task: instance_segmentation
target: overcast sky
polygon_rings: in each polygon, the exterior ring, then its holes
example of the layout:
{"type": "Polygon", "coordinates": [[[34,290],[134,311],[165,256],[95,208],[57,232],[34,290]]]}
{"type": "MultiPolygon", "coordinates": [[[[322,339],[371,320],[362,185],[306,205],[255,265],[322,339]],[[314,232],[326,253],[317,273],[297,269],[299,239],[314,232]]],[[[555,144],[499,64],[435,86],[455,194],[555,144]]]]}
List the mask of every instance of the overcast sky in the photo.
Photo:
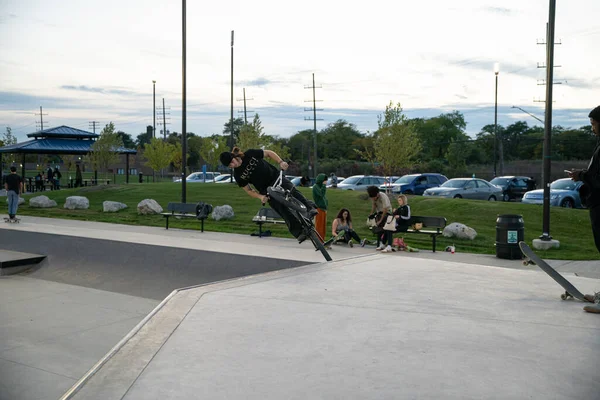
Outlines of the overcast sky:
{"type": "MultiPolygon", "coordinates": [[[[187,1],[187,130],[203,136],[221,132],[230,115],[231,30],[235,30],[234,61],[234,114],[239,117],[245,87],[248,110],[259,113],[266,133],[286,137],[312,126],[312,113],[303,111],[312,97],[312,73],[315,73],[318,115],[317,129],[343,118],[364,132],[377,129],[377,117],[390,101],[401,103],[408,117],[430,117],[457,109],[465,115],[469,135],[494,122],[494,63],[499,62],[498,123],[504,126],[522,119],[533,125],[541,123],[511,106],[518,106],[543,119],[545,88],[537,83],[545,78],[546,70],[537,66],[546,62],[544,44],[549,4],[549,0],[490,0],[419,1],[377,0],[357,2],[327,0],[294,2],[269,0],[239,1],[187,1]]],[[[39,127],[39,107],[43,106],[44,128],[65,125],[91,131],[89,121],[97,121],[103,126],[113,120],[117,129],[136,136],[153,123],[153,80],[156,80],[156,105],[161,107],[163,97],[170,114],[168,130],[182,132],[182,2],[178,0],[0,0],[0,129],[10,125],[20,142],[39,127]]],[[[600,54],[597,50],[600,39],[600,27],[591,16],[600,16],[600,2],[596,0],[557,1],[556,27],[555,65],[555,81],[563,83],[554,87],[553,122],[570,128],[589,124],[588,112],[600,103],[600,54]]],[[[157,132],[161,130],[162,113],[157,115],[157,132]]]]}

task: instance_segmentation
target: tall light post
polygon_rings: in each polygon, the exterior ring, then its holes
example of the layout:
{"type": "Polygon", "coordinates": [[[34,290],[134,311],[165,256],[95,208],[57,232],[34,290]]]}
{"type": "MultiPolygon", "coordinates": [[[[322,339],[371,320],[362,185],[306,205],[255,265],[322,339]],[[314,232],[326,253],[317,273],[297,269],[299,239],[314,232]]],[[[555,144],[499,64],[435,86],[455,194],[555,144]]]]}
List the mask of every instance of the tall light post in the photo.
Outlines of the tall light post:
{"type": "MultiPolygon", "coordinates": [[[[231,149],[232,151],[234,146],[233,133],[234,128],[233,109],[233,100],[234,102],[233,95],[234,91],[233,87],[234,81],[234,32],[232,29],[231,34],[231,93],[230,116],[230,139],[231,149]]],[[[230,182],[233,182],[233,169],[230,172],[230,182]]]]}
{"type": "Polygon", "coordinates": [[[499,63],[494,63],[495,85],[495,101],[494,124],[494,177],[498,176],[497,175],[497,168],[496,170],[497,164],[497,109],[498,87],[499,63]]]}
{"type": "Polygon", "coordinates": [[[182,0],[182,169],[181,173],[182,191],[182,203],[186,203],[186,182],[187,154],[186,115],[186,0],[182,0]]]}
{"type": "Polygon", "coordinates": [[[156,119],[155,115],[156,113],[155,100],[155,88],[156,80],[151,81],[153,82],[153,138],[155,138],[155,123],[156,119]]]}

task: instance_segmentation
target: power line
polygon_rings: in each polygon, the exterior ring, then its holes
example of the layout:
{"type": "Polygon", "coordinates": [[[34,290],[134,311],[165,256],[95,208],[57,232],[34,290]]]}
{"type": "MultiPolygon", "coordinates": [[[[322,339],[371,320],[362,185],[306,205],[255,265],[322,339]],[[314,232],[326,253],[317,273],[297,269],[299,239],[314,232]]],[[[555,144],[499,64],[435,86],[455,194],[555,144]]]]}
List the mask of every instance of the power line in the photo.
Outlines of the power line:
{"type": "MultiPolygon", "coordinates": [[[[33,114],[37,116],[39,115],[40,117],[40,131],[42,131],[44,130],[44,126],[43,117],[44,115],[48,115],[49,114],[44,114],[42,110],[42,106],[40,106],[40,113],[38,114],[33,114]]],[[[37,120],[36,123],[37,124],[37,120]]],[[[37,129],[37,125],[36,126],[37,129]]]]}

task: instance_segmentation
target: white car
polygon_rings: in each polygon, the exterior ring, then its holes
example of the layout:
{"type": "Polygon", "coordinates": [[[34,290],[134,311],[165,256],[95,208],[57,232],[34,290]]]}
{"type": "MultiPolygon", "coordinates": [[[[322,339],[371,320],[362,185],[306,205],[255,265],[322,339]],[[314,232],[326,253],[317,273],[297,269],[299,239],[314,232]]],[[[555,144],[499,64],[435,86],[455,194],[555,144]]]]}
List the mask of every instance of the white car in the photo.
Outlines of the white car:
{"type": "MultiPolygon", "coordinates": [[[[215,172],[205,172],[207,173],[199,172],[195,172],[190,174],[186,177],[186,182],[191,183],[213,183],[216,177],[222,174],[215,172]]],[[[181,179],[178,179],[173,182],[181,182],[181,179]]]]}
{"type": "MultiPolygon", "coordinates": [[[[214,178],[214,183],[230,183],[231,181],[231,174],[222,174],[214,178]]],[[[233,183],[236,183],[235,178],[233,179],[233,183]]]]}

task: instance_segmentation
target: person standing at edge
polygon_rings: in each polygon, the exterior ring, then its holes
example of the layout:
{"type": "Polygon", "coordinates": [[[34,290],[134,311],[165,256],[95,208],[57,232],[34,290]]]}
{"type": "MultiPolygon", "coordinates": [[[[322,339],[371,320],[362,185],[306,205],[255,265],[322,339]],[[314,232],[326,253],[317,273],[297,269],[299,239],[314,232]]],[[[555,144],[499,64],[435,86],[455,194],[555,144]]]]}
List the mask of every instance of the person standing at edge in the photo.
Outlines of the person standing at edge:
{"type": "Polygon", "coordinates": [[[83,182],[81,169],[79,164],[77,164],[76,167],[76,176],[75,183],[74,187],[76,188],[81,187],[83,182]]]}
{"type": "Polygon", "coordinates": [[[15,166],[10,166],[10,174],[5,177],[5,188],[7,193],[8,207],[8,213],[10,220],[15,220],[19,201],[19,197],[23,191],[23,183],[22,179],[16,172],[17,170],[15,166]]]}
{"type": "Polygon", "coordinates": [[[321,238],[321,239],[325,240],[326,231],[327,223],[327,211],[328,201],[326,197],[326,190],[327,176],[323,173],[318,175],[312,189],[313,199],[317,207],[318,214],[315,217],[315,229],[321,238]]]}
{"type": "MultiPolygon", "coordinates": [[[[584,183],[580,190],[582,201],[589,210],[590,218],[595,245],[600,253],[600,105],[591,111],[588,116],[592,127],[592,131],[597,138],[597,142],[591,159],[587,169],[567,171],[570,178],[574,181],[583,181],[584,183]]],[[[584,307],[585,312],[600,313],[600,304],[589,305],[584,307]]],[[[595,297],[594,295],[584,295],[588,300],[593,301],[595,297]]]]}

